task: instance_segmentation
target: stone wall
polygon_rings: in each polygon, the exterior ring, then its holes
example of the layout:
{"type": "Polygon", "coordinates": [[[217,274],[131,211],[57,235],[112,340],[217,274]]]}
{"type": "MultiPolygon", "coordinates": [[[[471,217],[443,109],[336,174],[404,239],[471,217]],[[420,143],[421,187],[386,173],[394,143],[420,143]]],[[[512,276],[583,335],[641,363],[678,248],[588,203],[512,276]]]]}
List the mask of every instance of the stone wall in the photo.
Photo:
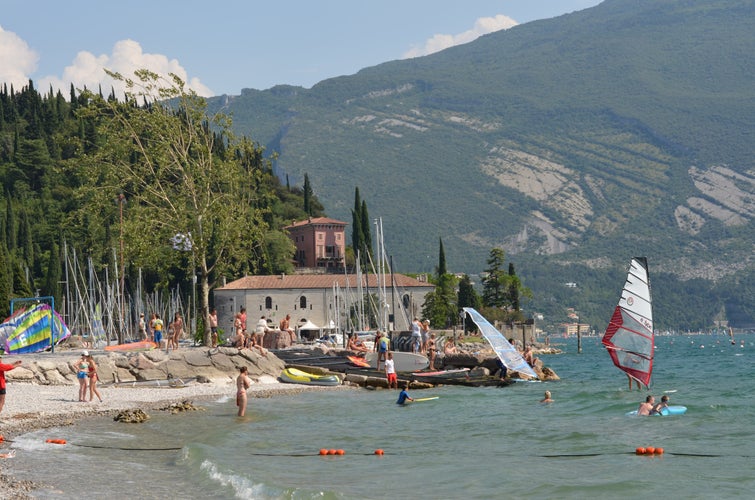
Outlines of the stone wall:
{"type": "MultiPolygon", "coordinates": [[[[264,357],[256,350],[219,347],[220,348],[190,347],[167,353],[161,350],[134,352],[107,352],[93,353],[101,383],[152,381],[156,380],[187,379],[198,377],[210,380],[236,378],[240,366],[246,366],[252,379],[267,375],[277,378],[285,367],[285,363],[270,352],[264,357]]],[[[6,373],[6,378],[10,381],[23,381],[49,385],[77,385],[76,366],[81,351],[72,351],[67,353],[42,353],[13,357],[7,356],[8,360],[22,359],[22,365],[6,373]]]]}

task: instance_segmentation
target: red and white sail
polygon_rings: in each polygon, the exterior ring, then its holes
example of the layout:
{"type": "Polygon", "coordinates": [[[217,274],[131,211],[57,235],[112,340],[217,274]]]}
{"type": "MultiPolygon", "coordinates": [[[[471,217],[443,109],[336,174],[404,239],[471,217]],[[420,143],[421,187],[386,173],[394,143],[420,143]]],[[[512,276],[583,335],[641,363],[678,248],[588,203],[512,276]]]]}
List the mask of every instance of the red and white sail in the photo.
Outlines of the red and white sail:
{"type": "Polygon", "coordinates": [[[631,260],[630,267],[621,297],[604,334],[602,341],[615,365],[629,376],[641,382],[647,387],[650,382],[653,364],[654,342],[651,292],[646,257],[636,257],[631,260]]]}

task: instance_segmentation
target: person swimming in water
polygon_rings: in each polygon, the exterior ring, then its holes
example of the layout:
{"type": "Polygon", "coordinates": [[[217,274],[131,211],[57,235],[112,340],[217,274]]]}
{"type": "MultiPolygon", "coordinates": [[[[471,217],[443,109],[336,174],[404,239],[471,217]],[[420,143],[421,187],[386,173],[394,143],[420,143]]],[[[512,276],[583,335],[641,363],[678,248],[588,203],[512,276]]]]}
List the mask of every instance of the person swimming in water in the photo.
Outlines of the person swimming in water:
{"type": "Polygon", "coordinates": [[[651,415],[651,412],[653,409],[655,401],[654,397],[651,395],[647,395],[645,402],[640,404],[637,411],[637,416],[646,416],[651,415]]]}

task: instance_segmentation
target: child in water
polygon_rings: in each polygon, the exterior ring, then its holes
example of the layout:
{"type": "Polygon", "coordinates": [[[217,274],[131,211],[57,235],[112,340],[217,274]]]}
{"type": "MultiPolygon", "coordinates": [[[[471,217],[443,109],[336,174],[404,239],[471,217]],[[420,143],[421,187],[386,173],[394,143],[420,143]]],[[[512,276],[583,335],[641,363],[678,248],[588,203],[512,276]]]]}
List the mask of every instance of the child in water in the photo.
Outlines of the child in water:
{"type": "Polygon", "coordinates": [[[401,405],[405,404],[407,400],[410,401],[414,401],[414,399],[410,397],[407,391],[409,387],[409,382],[406,382],[406,383],[404,387],[400,393],[397,402],[397,404],[401,405]]]}

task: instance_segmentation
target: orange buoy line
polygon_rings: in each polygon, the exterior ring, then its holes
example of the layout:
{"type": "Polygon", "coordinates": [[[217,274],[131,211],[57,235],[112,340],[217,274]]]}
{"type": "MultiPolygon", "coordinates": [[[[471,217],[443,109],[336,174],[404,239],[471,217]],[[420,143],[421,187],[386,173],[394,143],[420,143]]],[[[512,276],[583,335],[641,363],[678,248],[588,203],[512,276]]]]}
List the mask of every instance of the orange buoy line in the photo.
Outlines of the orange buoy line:
{"type": "Polygon", "coordinates": [[[635,455],[660,455],[664,454],[665,450],[660,447],[655,447],[649,446],[651,447],[637,447],[635,451],[635,455]]]}

